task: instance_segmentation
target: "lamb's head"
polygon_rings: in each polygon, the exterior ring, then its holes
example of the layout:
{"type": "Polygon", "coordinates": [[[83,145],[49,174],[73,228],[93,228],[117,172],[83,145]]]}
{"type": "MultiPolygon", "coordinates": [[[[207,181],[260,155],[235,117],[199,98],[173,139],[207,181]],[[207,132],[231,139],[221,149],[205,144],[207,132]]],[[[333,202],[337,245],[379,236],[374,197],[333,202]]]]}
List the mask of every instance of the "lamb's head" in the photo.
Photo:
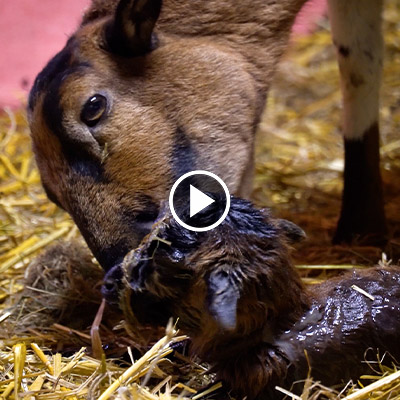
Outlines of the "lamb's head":
{"type": "MultiPolygon", "coordinates": [[[[215,355],[220,342],[248,346],[248,340],[256,341],[283,328],[303,310],[306,302],[302,284],[290,260],[290,244],[304,237],[304,232],[291,222],[272,218],[267,211],[255,209],[248,201],[232,198],[230,210],[227,217],[218,227],[206,232],[194,232],[181,227],[167,211],[162,212],[152,230],[139,247],[127,255],[121,267],[109,273],[103,290],[110,301],[118,300],[132,324],[143,323],[163,326],[171,316],[178,319],[178,327],[191,336],[197,353],[215,355]]],[[[203,224],[206,219],[212,220],[226,203],[217,197],[213,197],[216,201],[191,219],[199,218],[203,224]]]]}

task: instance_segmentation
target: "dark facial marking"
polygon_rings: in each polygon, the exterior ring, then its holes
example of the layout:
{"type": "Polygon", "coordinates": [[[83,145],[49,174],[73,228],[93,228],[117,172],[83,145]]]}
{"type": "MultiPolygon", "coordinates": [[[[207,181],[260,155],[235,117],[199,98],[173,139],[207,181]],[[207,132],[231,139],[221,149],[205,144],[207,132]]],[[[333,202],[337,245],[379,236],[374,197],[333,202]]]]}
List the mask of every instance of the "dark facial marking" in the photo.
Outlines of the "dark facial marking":
{"type": "Polygon", "coordinates": [[[52,81],[47,83],[46,92],[43,102],[43,113],[44,119],[51,132],[57,136],[61,143],[65,158],[73,171],[82,176],[92,178],[97,182],[104,181],[103,169],[99,161],[95,159],[83,148],[81,143],[74,142],[66,131],[62,124],[63,118],[63,111],[60,105],[60,89],[63,82],[70,74],[79,72],[88,67],[88,64],[69,65],[69,68],[61,70],[58,74],[54,76],[52,81]]]}
{"type": "Polygon", "coordinates": [[[29,95],[28,106],[29,111],[33,111],[37,100],[39,96],[42,92],[46,90],[51,83],[58,75],[63,73],[69,68],[73,50],[75,43],[74,38],[70,38],[67,43],[64,49],[54,56],[48,63],[44,69],[40,72],[35,81],[29,95]]]}
{"type": "Polygon", "coordinates": [[[192,171],[196,169],[196,158],[197,154],[185,132],[182,128],[178,127],[175,133],[172,154],[172,168],[173,166],[174,179],[177,179],[181,176],[188,172],[192,171]]]}
{"type": "Polygon", "coordinates": [[[47,65],[37,77],[29,96],[29,110],[32,111],[40,94],[45,93],[42,108],[44,119],[50,130],[57,136],[61,143],[63,148],[63,153],[71,168],[71,170],[83,176],[92,178],[96,181],[104,181],[103,176],[103,171],[100,163],[91,156],[83,149],[81,144],[75,143],[70,138],[62,125],[63,115],[63,111],[60,105],[60,88],[67,77],[74,73],[78,73],[91,65],[87,63],[73,63],[73,53],[77,45],[76,39],[72,36],[68,41],[64,49],[55,56],[47,65]]]}
{"type": "Polygon", "coordinates": [[[87,66],[79,65],[61,73],[52,81],[48,89],[43,102],[43,113],[44,119],[51,132],[57,136],[62,146],[64,156],[72,170],[81,176],[93,178],[96,182],[104,182],[105,180],[101,163],[83,148],[82,144],[71,139],[62,124],[63,118],[63,111],[60,105],[60,87],[67,76],[87,66]]]}

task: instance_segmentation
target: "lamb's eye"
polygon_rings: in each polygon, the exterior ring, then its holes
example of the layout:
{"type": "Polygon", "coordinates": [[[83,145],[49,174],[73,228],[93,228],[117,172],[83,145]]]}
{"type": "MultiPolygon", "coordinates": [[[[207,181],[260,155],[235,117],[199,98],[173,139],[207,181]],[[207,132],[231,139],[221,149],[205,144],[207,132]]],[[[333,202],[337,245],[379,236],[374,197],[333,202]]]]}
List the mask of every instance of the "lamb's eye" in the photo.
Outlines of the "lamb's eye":
{"type": "Polygon", "coordinates": [[[100,120],[104,114],[107,108],[107,99],[103,95],[97,94],[89,98],[89,99],[85,104],[81,112],[81,120],[89,127],[94,127],[100,120]]]}

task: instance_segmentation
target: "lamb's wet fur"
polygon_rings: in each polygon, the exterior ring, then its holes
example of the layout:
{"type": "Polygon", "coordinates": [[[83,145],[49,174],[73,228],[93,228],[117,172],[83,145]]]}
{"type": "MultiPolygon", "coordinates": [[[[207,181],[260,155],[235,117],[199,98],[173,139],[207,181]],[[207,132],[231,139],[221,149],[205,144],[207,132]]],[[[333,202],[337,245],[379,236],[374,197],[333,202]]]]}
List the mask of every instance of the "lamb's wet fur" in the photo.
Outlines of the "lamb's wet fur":
{"type": "MultiPolygon", "coordinates": [[[[290,259],[290,244],[304,236],[302,230],[288,221],[275,219],[265,210],[257,210],[248,201],[232,198],[230,212],[222,224],[209,232],[192,232],[183,228],[164,210],[152,230],[137,249],[128,254],[118,271],[119,279],[115,280],[116,270],[108,272],[108,298],[115,301],[118,292],[120,303],[129,316],[131,323],[165,324],[169,317],[179,318],[178,326],[193,339],[193,350],[213,365],[218,374],[238,396],[245,396],[249,399],[279,399],[276,384],[290,389],[294,381],[305,379],[310,371],[312,377],[327,385],[343,384],[370,370],[364,361],[366,352],[370,348],[369,359],[375,360],[378,349],[381,355],[387,352],[393,357],[400,359],[400,267],[381,267],[365,270],[357,270],[317,286],[305,288],[290,259]],[[355,289],[354,285],[368,292],[372,298],[355,289]]],[[[216,202],[195,217],[203,219],[212,218],[222,204],[216,197],[216,202]]]]}

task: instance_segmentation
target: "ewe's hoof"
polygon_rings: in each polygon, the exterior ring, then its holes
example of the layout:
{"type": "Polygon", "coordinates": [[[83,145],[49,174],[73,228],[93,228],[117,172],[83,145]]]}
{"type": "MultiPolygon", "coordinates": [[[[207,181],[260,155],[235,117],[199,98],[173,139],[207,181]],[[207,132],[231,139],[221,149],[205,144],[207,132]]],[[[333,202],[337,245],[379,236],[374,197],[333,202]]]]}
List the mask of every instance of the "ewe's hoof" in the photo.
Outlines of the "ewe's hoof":
{"type": "Polygon", "coordinates": [[[337,229],[332,240],[333,244],[345,244],[363,246],[373,246],[383,248],[387,245],[389,239],[386,224],[384,220],[379,223],[372,226],[367,223],[363,224],[356,224],[351,220],[344,221],[341,217],[339,221],[337,229]]]}

